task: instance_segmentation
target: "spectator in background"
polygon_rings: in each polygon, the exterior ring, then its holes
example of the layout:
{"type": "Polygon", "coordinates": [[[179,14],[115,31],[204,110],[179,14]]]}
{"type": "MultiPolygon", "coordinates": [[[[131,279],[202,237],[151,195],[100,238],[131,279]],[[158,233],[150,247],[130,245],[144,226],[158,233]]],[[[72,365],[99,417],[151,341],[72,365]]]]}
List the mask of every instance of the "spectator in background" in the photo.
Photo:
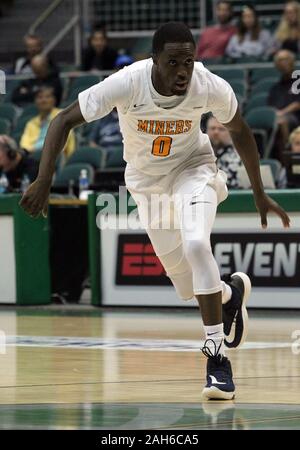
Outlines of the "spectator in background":
{"type": "Polygon", "coordinates": [[[28,35],[24,37],[24,42],[26,49],[26,53],[24,56],[17,59],[14,65],[14,74],[28,74],[32,75],[33,73],[31,65],[31,61],[33,57],[41,53],[43,49],[43,45],[42,41],[40,37],[36,35],[28,35]]]}
{"type": "Polygon", "coordinates": [[[230,135],[227,129],[224,125],[219,122],[214,116],[210,116],[207,121],[206,128],[207,126],[207,133],[210,139],[215,155],[217,159],[217,167],[222,170],[227,174],[227,186],[231,189],[235,189],[239,188],[238,178],[237,177],[238,171],[242,164],[240,158],[238,154],[234,148],[230,135]]]}
{"type": "MultiPolygon", "coordinates": [[[[98,147],[107,148],[122,145],[122,140],[123,140],[120,129],[119,122],[118,113],[115,107],[109,114],[98,121],[96,121],[89,136],[89,145],[92,147],[98,147]]],[[[130,65],[134,62],[133,58],[129,55],[123,55],[118,56],[115,62],[115,66],[116,70],[119,70],[126,66],[130,65]]]]}
{"type": "Polygon", "coordinates": [[[288,1],[285,6],[283,15],[279,25],[275,33],[275,38],[277,42],[277,49],[286,49],[296,54],[299,52],[300,46],[300,4],[296,1],[288,1]]]}
{"type": "MultiPolygon", "coordinates": [[[[290,134],[288,142],[288,150],[295,153],[299,153],[300,155],[300,126],[299,126],[290,134]]],[[[279,175],[278,186],[276,187],[282,188],[286,188],[288,185],[287,175],[287,171],[285,167],[283,167],[279,175]]]]}
{"type": "MultiPolygon", "coordinates": [[[[46,134],[51,121],[60,111],[60,109],[56,108],[57,101],[55,96],[54,87],[43,86],[35,93],[35,104],[38,110],[39,114],[27,122],[25,129],[20,141],[20,147],[28,152],[33,152],[38,150],[42,150],[46,134]]],[[[64,149],[64,155],[66,159],[75,151],[75,141],[74,132],[71,131],[64,149]]]]}
{"type": "Polygon", "coordinates": [[[108,45],[106,32],[104,28],[96,28],[89,39],[89,43],[88,48],[84,50],[82,58],[82,64],[81,71],[102,70],[113,70],[115,67],[115,62],[118,55],[116,51],[110,47],[108,45]]]}
{"type": "Polygon", "coordinates": [[[114,146],[122,145],[122,136],[120,130],[118,113],[115,107],[108,115],[95,122],[88,139],[89,139],[89,145],[92,147],[99,147],[106,148],[114,146]]]}
{"type": "Polygon", "coordinates": [[[296,153],[300,153],[300,126],[299,126],[290,134],[289,139],[289,143],[290,151],[296,153]]]}
{"type": "Polygon", "coordinates": [[[232,58],[251,57],[258,57],[268,56],[273,48],[273,39],[269,31],[261,28],[258,15],[254,7],[252,6],[245,6],[242,11],[239,19],[237,33],[231,37],[231,38],[226,49],[226,54],[232,58]]]}
{"type": "Polygon", "coordinates": [[[236,32],[236,27],[232,23],[233,13],[232,4],[228,1],[218,1],[216,8],[216,16],[219,24],[204,29],[199,39],[196,57],[199,60],[205,60],[213,58],[220,58],[224,56],[226,48],[230,39],[236,32]]]}
{"type": "Polygon", "coordinates": [[[291,76],[295,69],[295,54],[287,50],[280,50],[275,56],[274,60],[276,68],[281,74],[281,78],[270,90],[268,98],[268,105],[276,109],[279,129],[275,145],[275,156],[282,162],[281,150],[282,151],[288,141],[290,132],[300,124],[300,94],[293,93],[292,86],[295,81],[291,76]]]}
{"type": "Polygon", "coordinates": [[[31,183],[36,179],[38,172],[38,162],[31,158],[28,153],[20,151],[17,146],[16,142],[8,136],[4,135],[0,135],[0,171],[2,171],[6,174],[9,184],[9,190],[19,189],[24,175],[27,175],[31,183]]]}
{"type": "Polygon", "coordinates": [[[56,103],[56,107],[60,103],[62,95],[62,87],[58,72],[50,65],[48,58],[44,55],[37,55],[32,58],[31,63],[31,67],[36,78],[32,78],[22,81],[20,84],[15,90],[12,95],[12,102],[21,107],[25,105],[34,101],[35,95],[41,86],[47,85],[52,87],[55,93],[56,103]]]}

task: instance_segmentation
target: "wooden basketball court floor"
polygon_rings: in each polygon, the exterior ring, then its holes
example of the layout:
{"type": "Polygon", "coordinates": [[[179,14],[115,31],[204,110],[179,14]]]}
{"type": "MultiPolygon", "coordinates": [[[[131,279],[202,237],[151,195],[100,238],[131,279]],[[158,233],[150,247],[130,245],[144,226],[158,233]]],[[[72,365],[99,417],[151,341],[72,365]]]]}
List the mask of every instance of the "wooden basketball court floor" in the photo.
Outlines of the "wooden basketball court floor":
{"type": "Polygon", "coordinates": [[[201,320],[197,310],[112,309],[108,310],[79,306],[74,308],[0,308],[0,429],[7,429],[149,429],[183,429],[187,430],[216,429],[300,429],[300,311],[250,311],[250,327],[248,340],[241,349],[228,351],[227,355],[232,361],[236,386],[236,399],[230,402],[202,401],[201,394],[205,379],[205,357],[199,352],[200,342],[203,338],[201,320]]]}

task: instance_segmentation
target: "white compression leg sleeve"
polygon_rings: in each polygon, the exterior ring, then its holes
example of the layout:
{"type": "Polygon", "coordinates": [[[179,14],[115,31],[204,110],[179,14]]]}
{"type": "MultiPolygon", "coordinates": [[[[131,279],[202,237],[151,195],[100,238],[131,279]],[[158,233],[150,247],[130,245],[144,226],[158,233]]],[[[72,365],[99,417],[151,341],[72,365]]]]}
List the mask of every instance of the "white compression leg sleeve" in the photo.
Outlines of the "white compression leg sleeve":
{"type": "Polygon", "coordinates": [[[216,293],[222,291],[222,288],[218,266],[211,249],[210,236],[216,214],[217,204],[217,193],[211,186],[207,185],[199,196],[195,195],[192,200],[185,201],[181,211],[182,237],[186,257],[192,269],[193,277],[193,286],[195,295],[204,295],[216,293]]]}
{"type": "Polygon", "coordinates": [[[194,297],[193,286],[193,277],[191,268],[184,254],[182,245],[181,245],[175,249],[175,250],[168,254],[160,256],[160,260],[164,267],[168,276],[171,280],[174,286],[178,296],[183,300],[189,300],[194,297]]]}

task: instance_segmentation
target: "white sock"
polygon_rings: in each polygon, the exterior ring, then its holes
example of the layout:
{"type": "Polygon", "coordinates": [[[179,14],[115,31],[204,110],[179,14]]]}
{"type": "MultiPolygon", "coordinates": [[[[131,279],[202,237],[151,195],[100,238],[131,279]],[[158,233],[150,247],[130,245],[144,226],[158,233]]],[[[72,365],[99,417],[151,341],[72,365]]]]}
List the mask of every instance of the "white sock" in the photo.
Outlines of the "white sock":
{"type": "Polygon", "coordinates": [[[226,304],[231,298],[232,294],[232,290],[230,286],[223,281],[222,282],[222,304],[226,304]]]}
{"type": "Polygon", "coordinates": [[[206,347],[208,347],[213,355],[215,355],[215,354],[218,349],[218,353],[222,355],[225,355],[224,337],[223,324],[223,323],[220,324],[211,326],[204,326],[205,333],[207,342],[206,343],[206,347]]]}

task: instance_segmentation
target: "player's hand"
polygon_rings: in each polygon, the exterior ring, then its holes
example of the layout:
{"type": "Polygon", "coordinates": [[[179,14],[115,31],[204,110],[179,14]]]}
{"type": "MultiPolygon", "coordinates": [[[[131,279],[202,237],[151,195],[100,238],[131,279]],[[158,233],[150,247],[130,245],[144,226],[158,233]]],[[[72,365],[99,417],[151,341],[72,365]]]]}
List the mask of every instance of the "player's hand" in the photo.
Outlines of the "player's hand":
{"type": "Polygon", "coordinates": [[[261,217],[261,222],[262,228],[267,228],[267,215],[269,212],[273,212],[278,215],[281,219],[284,227],[289,229],[290,225],[290,219],[286,212],[272,199],[266,194],[264,194],[255,198],[255,203],[258,211],[261,217]]]}
{"type": "Polygon", "coordinates": [[[48,203],[51,186],[51,182],[43,180],[37,178],[28,188],[23,195],[21,200],[19,204],[24,210],[27,214],[34,218],[38,217],[41,212],[44,217],[47,217],[48,203]]]}

